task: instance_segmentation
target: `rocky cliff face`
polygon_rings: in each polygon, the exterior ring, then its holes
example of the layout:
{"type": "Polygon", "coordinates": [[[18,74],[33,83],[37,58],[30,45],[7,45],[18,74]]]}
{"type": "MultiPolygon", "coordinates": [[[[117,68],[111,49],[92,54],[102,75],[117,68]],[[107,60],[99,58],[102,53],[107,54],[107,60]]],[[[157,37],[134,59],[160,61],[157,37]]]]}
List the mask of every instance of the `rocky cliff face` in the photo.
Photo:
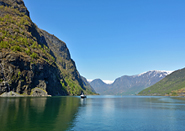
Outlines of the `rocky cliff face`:
{"type": "MultiPolygon", "coordinates": [[[[6,52],[4,51],[0,53],[0,60],[1,70],[0,79],[1,77],[0,94],[1,94],[5,92],[13,91],[19,93],[19,94],[30,95],[34,93],[39,91],[35,91],[31,90],[36,87],[42,89],[40,90],[45,90],[51,95],[67,95],[67,91],[63,90],[59,80],[59,69],[58,69],[44,61],[37,61],[36,63],[32,63],[31,58],[17,53],[11,52],[6,52]]],[[[42,93],[39,94],[42,95],[42,93]]]]}
{"type": "Polygon", "coordinates": [[[16,9],[20,12],[28,16],[29,16],[29,12],[25,6],[23,1],[21,0],[1,0],[0,2],[0,6],[8,7],[11,8],[16,9]]]}
{"type": "Polygon", "coordinates": [[[53,35],[52,35],[47,32],[43,30],[40,30],[41,33],[44,37],[40,39],[42,40],[41,41],[51,49],[52,55],[56,60],[56,62],[58,65],[58,66],[62,72],[63,76],[66,76],[66,79],[71,79],[77,83],[81,87],[85,90],[87,89],[84,85],[81,77],[79,73],[76,68],[75,62],[72,60],[68,49],[65,43],[53,35]],[[46,40],[44,42],[43,38],[46,40]]]}
{"type": "Polygon", "coordinates": [[[69,51],[65,43],[49,33],[38,28],[31,20],[29,16],[29,13],[22,0],[0,0],[0,64],[0,95],[6,92],[14,91],[15,92],[22,95],[32,95],[36,96],[49,95],[80,95],[82,91],[86,94],[91,93],[84,84],[76,68],[75,63],[71,58],[69,51]]]}

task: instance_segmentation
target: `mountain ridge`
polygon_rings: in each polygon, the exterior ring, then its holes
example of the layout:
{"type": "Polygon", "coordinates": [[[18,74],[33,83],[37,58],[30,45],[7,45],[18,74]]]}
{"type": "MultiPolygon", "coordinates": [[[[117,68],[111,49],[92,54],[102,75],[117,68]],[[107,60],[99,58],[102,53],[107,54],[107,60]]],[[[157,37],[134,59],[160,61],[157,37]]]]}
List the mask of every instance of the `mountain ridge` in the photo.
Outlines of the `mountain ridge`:
{"type": "Polygon", "coordinates": [[[105,83],[100,79],[96,79],[91,82],[90,83],[93,88],[94,88],[97,93],[108,95],[131,95],[136,94],[143,89],[150,86],[154,84],[169,74],[173,72],[171,71],[163,71],[155,70],[151,70],[137,75],[128,76],[130,75],[124,75],[115,79],[115,81],[111,84],[107,84],[105,83]],[[95,83],[97,82],[98,84],[95,83]],[[98,82],[96,81],[98,80],[98,82]]]}

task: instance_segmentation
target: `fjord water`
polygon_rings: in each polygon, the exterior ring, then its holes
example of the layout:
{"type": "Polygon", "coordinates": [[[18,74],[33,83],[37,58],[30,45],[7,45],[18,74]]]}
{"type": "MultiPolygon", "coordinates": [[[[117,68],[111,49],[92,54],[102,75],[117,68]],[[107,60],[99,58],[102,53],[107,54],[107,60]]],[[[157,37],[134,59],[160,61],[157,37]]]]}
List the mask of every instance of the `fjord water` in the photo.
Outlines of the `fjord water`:
{"type": "Polygon", "coordinates": [[[185,131],[185,98],[177,97],[153,97],[131,96],[88,96],[87,99],[82,99],[78,97],[62,97],[20,98],[0,98],[0,131],[15,131],[19,130],[30,131],[39,131],[43,130],[48,131],[59,131],[72,130],[76,131],[81,130],[92,131],[96,130],[101,131],[109,131],[116,130],[133,131],[137,130],[148,131],[185,131]]]}

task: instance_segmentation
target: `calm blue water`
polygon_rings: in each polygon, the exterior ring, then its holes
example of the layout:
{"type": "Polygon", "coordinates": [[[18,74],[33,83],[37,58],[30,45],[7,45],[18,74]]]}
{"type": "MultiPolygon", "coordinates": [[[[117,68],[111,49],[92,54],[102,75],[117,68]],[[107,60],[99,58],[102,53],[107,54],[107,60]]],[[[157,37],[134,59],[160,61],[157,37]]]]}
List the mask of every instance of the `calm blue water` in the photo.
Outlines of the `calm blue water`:
{"type": "Polygon", "coordinates": [[[153,97],[131,96],[126,97],[116,96],[88,96],[87,99],[81,99],[78,97],[60,97],[38,98],[0,98],[0,131],[10,131],[8,130],[15,131],[19,130],[30,131],[34,130],[42,131],[40,130],[51,131],[60,131],[64,130],[73,131],[71,130],[77,131],[79,130],[92,131],[96,130],[101,131],[110,131],[114,130],[119,131],[185,131],[185,98],[175,97],[153,97]]]}

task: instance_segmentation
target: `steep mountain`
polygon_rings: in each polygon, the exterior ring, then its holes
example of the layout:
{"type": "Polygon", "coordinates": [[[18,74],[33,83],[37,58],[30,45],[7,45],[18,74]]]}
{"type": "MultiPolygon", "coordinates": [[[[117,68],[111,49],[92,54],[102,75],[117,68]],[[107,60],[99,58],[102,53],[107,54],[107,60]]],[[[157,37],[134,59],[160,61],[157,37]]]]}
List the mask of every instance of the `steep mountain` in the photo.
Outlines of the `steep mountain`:
{"type": "Polygon", "coordinates": [[[0,0],[0,73],[0,95],[4,93],[11,92],[16,92],[11,94],[40,96],[41,95],[80,95],[82,91],[86,94],[91,94],[91,93],[86,86],[84,86],[83,82],[76,68],[75,63],[71,58],[69,51],[65,43],[54,36],[45,31],[38,28],[30,19],[29,12],[25,6],[23,0],[0,0]]]}
{"type": "Polygon", "coordinates": [[[84,86],[86,86],[87,90],[89,90],[89,91],[93,93],[91,94],[95,94],[96,93],[94,89],[90,84],[85,77],[81,76],[84,86]]]}
{"type": "Polygon", "coordinates": [[[96,92],[100,94],[106,90],[108,89],[108,84],[104,83],[101,79],[96,79],[92,81],[91,80],[90,84],[95,90],[96,92]]]}
{"type": "Polygon", "coordinates": [[[106,84],[101,82],[104,82],[100,80],[97,82],[95,81],[90,83],[97,93],[99,93],[103,95],[129,95],[136,94],[140,91],[156,83],[162,79],[170,73],[172,72],[163,71],[159,71],[153,70],[154,71],[149,71],[141,74],[132,76],[128,76],[126,75],[116,79],[113,84],[106,84]]]}
{"type": "Polygon", "coordinates": [[[185,68],[175,71],[157,83],[152,86],[145,89],[140,92],[139,91],[139,95],[159,95],[176,96],[185,96],[185,68]]]}

